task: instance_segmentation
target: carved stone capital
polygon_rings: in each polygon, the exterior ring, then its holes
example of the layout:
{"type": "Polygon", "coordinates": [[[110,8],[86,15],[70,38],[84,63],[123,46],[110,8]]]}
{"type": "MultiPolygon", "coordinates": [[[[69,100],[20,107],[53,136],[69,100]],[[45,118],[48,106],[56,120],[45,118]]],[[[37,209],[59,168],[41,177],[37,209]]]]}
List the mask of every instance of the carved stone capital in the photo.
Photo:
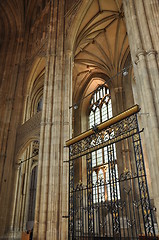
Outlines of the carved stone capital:
{"type": "Polygon", "coordinates": [[[142,49],[140,50],[136,53],[135,64],[138,64],[138,62],[144,59],[146,55],[146,51],[142,49]]]}
{"type": "Polygon", "coordinates": [[[153,49],[149,49],[147,52],[146,50],[147,56],[154,55],[154,56],[157,55],[157,51],[153,49]]]}
{"type": "Polygon", "coordinates": [[[139,61],[144,59],[146,55],[146,57],[148,57],[153,55],[153,56],[157,55],[157,51],[154,49],[151,49],[147,50],[146,51],[144,50],[137,51],[139,52],[136,54],[135,64],[138,64],[139,61]]]}
{"type": "Polygon", "coordinates": [[[73,51],[69,49],[67,50],[66,51],[66,56],[67,56],[71,57],[73,53],[73,51]]]}

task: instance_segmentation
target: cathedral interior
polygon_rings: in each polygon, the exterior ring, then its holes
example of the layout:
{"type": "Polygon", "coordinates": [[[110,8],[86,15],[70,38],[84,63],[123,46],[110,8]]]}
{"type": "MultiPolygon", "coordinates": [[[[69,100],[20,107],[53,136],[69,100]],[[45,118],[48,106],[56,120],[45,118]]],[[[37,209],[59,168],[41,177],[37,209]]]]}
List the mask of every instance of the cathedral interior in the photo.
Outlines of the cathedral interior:
{"type": "Polygon", "coordinates": [[[0,0],[0,161],[0,240],[23,239],[48,240],[107,239],[157,239],[159,220],[159,55],[159,0],[0,0]]]}

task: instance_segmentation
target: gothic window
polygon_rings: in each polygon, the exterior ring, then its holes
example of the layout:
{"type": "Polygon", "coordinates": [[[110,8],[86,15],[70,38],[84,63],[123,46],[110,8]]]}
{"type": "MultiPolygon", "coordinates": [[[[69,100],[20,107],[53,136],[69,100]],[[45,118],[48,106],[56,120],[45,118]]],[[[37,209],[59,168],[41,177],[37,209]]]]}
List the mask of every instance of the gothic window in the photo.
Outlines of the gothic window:
{"type": "Polygon", "coordinates": [[[43,98],[41,98],[38,103],[37,108],[37,112],[42,111],[43,102],[43,98]]]}
{"type": "Polygon", "coordinates": [[[36,194],[37,178],[37,170],[38,166],[35,166],[32,171],[31,176],[30,190],[29,205],[28,220],[29,221],[34,221],[35,205],[36,198],[36,194]]]}
{"type": "MultiPolygon", "coordinates": [[[[94,202],[99,202],[108,200],[109,202],[111,199],[111,188],[113,187],[110,183],[112,178],[114,174],[118,175],[117,164],[116,147],[114,143],[110,145],[96,151],[92,152],[92,163],[93,173],[92,177],[94,186],[93,191],[93,196],[94,202]],[[112,169],[110,169],[110,162],[115,162],[115,171],[112,169]]],[[[112,111],[112,107],[110,91],[108,87],[104,86],[98,88],[92,96],[90,103],[89,123],[89,127],[91,128],[113,117],[112,111]]],[[[117,185],[118,196],[120,196],[119,189],[119,185],[117,185]]]]}

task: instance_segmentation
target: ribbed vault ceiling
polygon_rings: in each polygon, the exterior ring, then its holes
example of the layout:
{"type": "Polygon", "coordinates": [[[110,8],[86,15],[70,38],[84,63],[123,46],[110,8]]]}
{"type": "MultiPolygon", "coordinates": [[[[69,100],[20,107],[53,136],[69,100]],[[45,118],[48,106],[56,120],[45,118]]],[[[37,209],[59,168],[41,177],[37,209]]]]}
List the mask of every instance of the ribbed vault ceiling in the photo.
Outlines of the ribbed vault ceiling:
{"type": "Polygon", "coordinates": [[[77,93],[84,83],[90,76],[92,73],[99,72],[103,73],[109,77],[113,76],[123,68],[129,53],[128,40],[126,30],[122,5],[122,0],[94,0],[91,5],[86,14],[79,28],[76,42],[75,47],[74,70],[74,96],[77,96],[77,93]]]}
{"type": "MultiPolygon", "coordinates": [[[[73,94],[77,97],[80,91],[92,74],[101,73],[108,77],[112,77],[124,67],[129,53],[128,40],[126,30],[122,5],[122,0],[93,0],[91,5],[81,22],[78,32],[74,48],[74,55],[73,84],[73,94]]],[[[2,44],[3,39],[11,38],[13,33],[18,33],[24,30],[25,26],[29,26],[29,22],[30,22],[34,12],[35,6],[37,4],[36,0],[2,0],[0,3],[0,18],[1,23],[0,26],[0,39],[2,44]]],[[[115,84],[119,84],[118,80],[115,84]]],[[[40,4],[41,0],[37,3],[40,4]]]]}
{"type": "Polygon", "coordinates": [[[8,30],[8,34],[12,34],[12,36],[18,32],[20,32],[21,31],[24,20],[24,3],[23,1],[13,0],[3,0],[1,1],[0,2],[0,13],[2,20],[1,18],[1,23],[3,23],[3,24],[0,28],[0,34],[3,38],[4,36],[9,38],[11,36],[6,36],[5,34],[8,30]]]}
{"type": "MultiPolygon", "coordinates": [[[[26,26],[29,25],[30,21],[31,21],[36,2],[36,0],[1,0],[0,3],[0,39],[5,39],[6,42],[7,38],[11,38],[17,35],[17,33],[20,35],[24,33],[26,26]]],[[[42,1],[41,0],[38,2],[40,3],[42,1]]]]}

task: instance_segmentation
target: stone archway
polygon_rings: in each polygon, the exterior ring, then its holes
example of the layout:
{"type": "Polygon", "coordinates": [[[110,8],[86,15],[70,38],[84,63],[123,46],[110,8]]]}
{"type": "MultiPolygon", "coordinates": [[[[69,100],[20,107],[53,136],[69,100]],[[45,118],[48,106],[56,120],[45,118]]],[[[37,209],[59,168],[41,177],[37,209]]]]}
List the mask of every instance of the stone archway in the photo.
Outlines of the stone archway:
{"type": "Polygon", "coordinates": [[[14,203],[13,212],[13,225],[14,237],[19,238],[20,238],[23,231],[30,230],[27,228],[33,227],[34,222],[35,203],[36,195],[37,173],[38,165],[39,143],[39,139],[35,139],[31,141],[31,140],[27,143],[26,143],[22,150],[18,153],[17,158],[16,166],[17,168],[16,174],[15,191],[14,203]]]}

